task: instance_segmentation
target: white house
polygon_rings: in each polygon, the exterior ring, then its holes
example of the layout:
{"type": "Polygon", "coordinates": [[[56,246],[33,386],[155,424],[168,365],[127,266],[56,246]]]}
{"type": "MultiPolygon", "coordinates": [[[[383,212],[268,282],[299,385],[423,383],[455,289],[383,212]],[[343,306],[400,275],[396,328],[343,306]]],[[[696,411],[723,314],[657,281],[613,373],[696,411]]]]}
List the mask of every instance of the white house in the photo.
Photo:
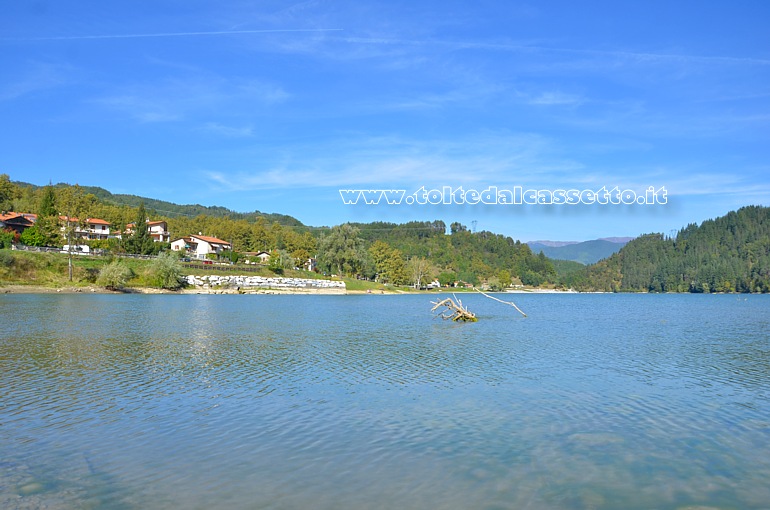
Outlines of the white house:
{"type": "MultiPolygon", "coordinates": [[[[106,240],[110,235],[110,229],[111,223],[99,218],[88,218],[81,226],[78,219],[73,217],[68,219],[69,221],[77,224],[74,232],[76,237],[84,239],[97,240],[106,240]]],[[[68,218],[65,216],[60,216],[60,221],[64,222],[65,226],[62,226],[61,230],[65,231],[66,225],[68,218]]]]}
{"type": "Polygon", "coordinates": [[[186,237],[178,238],[171,242],[171,249],[174,251],[184,251],[194,257],[201,259],[205,259],[207,255],[212,253],[219,254],[232,248],[231,244],[225,241],[212,237],[206,236],[200,235],[191,235],[186,237]]]}
{"type": "MultiPolygon", "coordinates": [[[[155,242],[171,242],[170,234],[168,231],[167,222],[161,220],[159,221],[154,221],[146,220],[146,224],[148,232],[155,242]]],[[[125,230],[126,235],[132,235],[134,231],[135,223],[128,223],[125,230]]]]}

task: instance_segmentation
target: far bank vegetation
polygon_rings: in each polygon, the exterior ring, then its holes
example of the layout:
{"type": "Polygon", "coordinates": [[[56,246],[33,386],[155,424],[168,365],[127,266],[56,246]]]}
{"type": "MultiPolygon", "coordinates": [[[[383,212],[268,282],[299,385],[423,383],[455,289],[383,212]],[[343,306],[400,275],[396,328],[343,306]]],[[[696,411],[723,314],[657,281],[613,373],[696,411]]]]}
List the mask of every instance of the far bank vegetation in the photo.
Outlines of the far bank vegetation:
{"type": "MultiPolygon", "coordinates": [[[[770,292],[770,207],[748,206],[715,219],[688,225],[673,235],[648,234],[631,241],[617,253],[591,266],[551,261],[542,252],[534,254],[526,244],[512,238],[486,231],[475,232],[457,221],[448,225],[441,221],[350,223],[329,227],[308,227],[290,216],[258,212],[238,213],[219,207],[182,205],[129,195],[114,195],[104,189],[57,184],[44,187],[12,182],[7,174],[0,175],[0,209],[38,214],[37,224],[20,234],[0,230],[0,250],[18,242],[32,246],[59,246],[65,244],[58,216],[101,218],[109,222],[113,231],[125,231],[127,224],[140,222],[142,218],[166,221],[172,238],[200,233],[232,243],[233,249],[215,256],[216,262],[258,263],[257,252],[270,253],[270,264],[259,266],[273,274],[306,274],[312,258],[318,277],[340,276],[356,282],[376,282],[376,288],[450,288],[477,287],[489,291],[502,291],[512,286],[560,288],[588,291],[629,292],[770,292]]],[[[169,251],[169,243],[151,243],[145,239],[129,238],[85,241],[91,248],[105,250],[115,256],[133,253],[157,254],[169,251]]],[[[127,285],[138,283],[173,288],[177,278],[161,263],[152,275],[125,262],[134,272],[127,285]]],[[[104,263],[78,263],[79,278],[95,282],[104,263]]],[[[48,258],[35,262],[19,258],[20,269],[14,272],[21,275],[48,258]]],[[[46,262],[49,272],[60,262],[46,262]]],[[[10,266],[0,261],[0,273],[10,266]]]]}

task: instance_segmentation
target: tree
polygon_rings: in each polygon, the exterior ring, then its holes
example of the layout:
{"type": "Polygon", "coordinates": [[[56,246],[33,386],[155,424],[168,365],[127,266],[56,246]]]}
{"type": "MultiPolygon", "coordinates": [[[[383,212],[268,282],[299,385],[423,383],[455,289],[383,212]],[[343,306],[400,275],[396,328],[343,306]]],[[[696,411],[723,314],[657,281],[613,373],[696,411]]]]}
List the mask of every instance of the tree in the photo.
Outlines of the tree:
{"type": "Polygon", "coordinates": [[[276,247],[276,241],[269,230],[266,221],[264,217],[259,217],[255,223],[251,227],[249,248],[253,251],[264,251],[266,252],[276,247]]]}
{"type": "Polygon", "coordinates": [[[56,195],[53,187],[49,182],[49,186],[45,186],[38,210],[39,216],[46,217],[56,216],[57,212],[56,205],[56,195]]]}
{"type": "Polygon", "coordinates": [[[512,282],[512,278],[510,272],[504,268],[497,273],[497,277],[500,283],[502,288],[506,288],[510,286],[512,282]]]}
{"type": "Polygon", "coordinates": [[[85,223],[86,217],[92,204],[94,197],[91,195],[85,195],[82,189],[77,185],[65,188],[60,191],[58,202],[60,209],[60,214],[65,222],[64,231],[64,236],[67,241],[68,249],[68,272],[69,280],[72,281],[73,277],[73,266],[72,261],[73,243],[78,237],[78,229],[85,223]]]}
{"type": "Polygon", "coordinates": [[[450,230],[451,234],[453,234],[461,232],[466,232],[468,231],[467,227],[458,222],[453,222],[450,226],[450,230]]]}
{"type": "Polygon", "coordinates": [[[147,228],[147,215],[143,201],[138,208],[136,218],[134,222],[134,230],[132,236],[126,240],[126,251],[129,253],[148,255],[153,253],[155,249],[153,240],[147,228]]]}
{"type": "Polygon", "coordinates": [[[46,246],[59,244],[61,234],[60,223],[58,217],[56,194],[53,186],[50,184],[44,187],[37,210],[38,212],[38,218],[35,224],[36,231],[42,236],[42,243],[35,246],[46,246]]]}
{"type": "Polygon", "coordinates": [[[0,174],[0,210],[4,211],[13,210],[13,199],[19,197],[19,192],[18,187],[11,182],[8,174],[0,174]]]}
{"type": "Polygon", "coordinates": [[[452,286],[458,278],[456,273],[448,271],[442,271],[438,276],[439,283],[443,286],[452,286]]]}
{"type": "Polygon", "coordinates": [[[325,265],[332,271],[340,275],[357,273],[364,267],[366,259],[366,253],[363,247],[363,241],[359,236],[359,229],[349,224],[343,224],[332,228],[330,232],[320,240],[319,248],[321,263],[325,265]]]}
{"type": "Polygon", "coordinates": [[[407,265],[411,280],[415,287],[420,288],[424,279],[428,276],[432,269],[430,262],[426,259],[422,257],[415,257],[410,259],[407,265]]]}
{"type": "Polygon", "coordinates": [[[399,285],[407,283],[406,266],[401,252],[382,241],[378,240],[373,243],[368,252],[374,265],[379,281],[399,285]]]}

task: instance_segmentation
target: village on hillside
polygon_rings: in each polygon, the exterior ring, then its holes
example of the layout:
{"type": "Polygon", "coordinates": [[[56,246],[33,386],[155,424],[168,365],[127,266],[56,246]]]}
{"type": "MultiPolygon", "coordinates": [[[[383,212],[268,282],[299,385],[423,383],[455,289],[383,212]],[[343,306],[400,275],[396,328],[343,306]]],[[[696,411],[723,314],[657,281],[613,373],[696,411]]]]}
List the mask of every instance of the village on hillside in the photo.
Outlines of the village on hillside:
{"type": "MultiPolygon", "coordinates": [[[[135,234],[136,223],[128,223],[124,230],[113,230],[111,222],[98,218],[87,218],[82,221],[75,217],[59,216],[62,246],[61,251],[66,252],[71,251],[81,254],[100,254],[99,250],[92,250],[87,241],[104,241],[112,239],[122,240],[135,234]],[[71,238],[67,239],[67,224],[71,224],[71,238]]],[[[145,224],[148,235],[155,243],[168,243],[171,251],[181,253],[184,259],[204,261],[208,262],[234,249],[230,242],[200,233],[173,238],[168,230],[167,222],[163,220],[154,220],[147,219],[145,224]]],[[[24,249],[25,245],[21,241],[25,231],[36,224],[39,215],[32,213],[22,213],[3,211],[0,215],[0,231],[14,232],[14,249],[24,249]]],[[[271,254],[264,251],[242,253],[245,264],[268,264],[271,254]]],[[[306,262],[305,269],[312,271],[316,268],[316,259],[311,257],[306,262]]]]}

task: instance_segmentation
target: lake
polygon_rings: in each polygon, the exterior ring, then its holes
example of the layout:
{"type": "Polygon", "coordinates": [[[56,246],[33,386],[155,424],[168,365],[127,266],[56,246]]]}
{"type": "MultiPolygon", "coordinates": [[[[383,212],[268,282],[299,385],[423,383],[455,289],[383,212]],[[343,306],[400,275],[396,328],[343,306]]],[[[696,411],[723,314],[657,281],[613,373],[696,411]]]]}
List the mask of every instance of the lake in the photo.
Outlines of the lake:
{"type": "Polygon", "coordinates": [[[770,501],[770,295],[705,295],[513,294],[498,297],[515,302],[529,317],[479,294],[459,296],[480,317],[478,323],[458,324],[431,318],[431,295],[51,295],[0,295],[0,508],[226,509],[769,509],[770,501]]]}

